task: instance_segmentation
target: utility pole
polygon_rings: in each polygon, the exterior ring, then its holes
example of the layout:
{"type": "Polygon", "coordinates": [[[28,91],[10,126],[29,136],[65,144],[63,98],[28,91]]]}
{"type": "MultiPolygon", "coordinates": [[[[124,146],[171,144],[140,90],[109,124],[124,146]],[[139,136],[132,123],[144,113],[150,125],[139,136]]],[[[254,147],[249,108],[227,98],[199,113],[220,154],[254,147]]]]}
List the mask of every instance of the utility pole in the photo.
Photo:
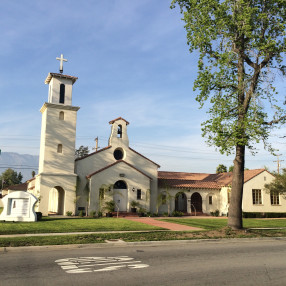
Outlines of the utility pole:
{"type": "Polygon", "coordinates": [[[279,176],[280,170],[280,166],[282,165],[279,163],[285,161],[283,160],[279,160],[279,156],[281,156],[281,153],[280,155],[276,155],[277,159],[278,160],[272,162],[277,162],[277,172],[279,176]]]}
{"type": "Polygon", "coordinates": [[[98,147],[98,137],[97,137],[94,139],[96,143],[96,147],[92,148],[92,149],[96,151],[101,147],[98,147]]]}

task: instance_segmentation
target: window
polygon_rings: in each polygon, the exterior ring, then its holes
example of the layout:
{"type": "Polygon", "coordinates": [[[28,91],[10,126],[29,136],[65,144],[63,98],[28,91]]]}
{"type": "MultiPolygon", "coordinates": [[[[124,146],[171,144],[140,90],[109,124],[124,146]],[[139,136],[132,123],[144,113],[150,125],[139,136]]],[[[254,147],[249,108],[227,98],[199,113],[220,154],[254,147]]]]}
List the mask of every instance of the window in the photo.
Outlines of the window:
{"type": "Polygon", "coordinates": [[[62,152],[63,147],[62,144],[58,144],[57,149],[58,154],[59,153],[63,153],[62,152]]]}
{"type": "Polygon", "coordinates": [[[212,198],[213,200],[212,196],[209,196],[209,205],[212,205],[213,201],[212,198]]]}
{"type": "Polygon", "coordinates": [[[262,203],[261,189],[253,189],[252,192],[253,204],[257,205],[261,205],[262,203]]]}
{"type": "Polygon", "coordinates": [[[122,138],[122,125],[118,125],[117,136],[117,138],[122,138]]]}
{"type": "Polygon", "coordinates": [[[59,118],[60,120],[64,120],[64,112],[62,110],[59,114],[59,118]]]}
{"type": "Polygon", "coordinates": [[[141,200],[142,198],[142,194],[141,189],[137,189],[137,200],[141,200]]]}
{"type": "Polygon", "coordinates": [[[65,86],[66,85],[62,84],[60,86],[60,94],[59,103],[60,103],[64,104],[65,100],[65,86]]]}
{"type": "Polygon", "coordinates": [[[123,159],[123,154],[124,156],[123,151],[121,148],[119,148],[115,150],[113,156],[114,154],[114,158],[117,160],[119,160],[123,159]]]}
{"type": "Polygon", "coordinates": [[[270,193],[271,205],[279,205],[279,193],[276,191],[271,191],[270,193]]]}

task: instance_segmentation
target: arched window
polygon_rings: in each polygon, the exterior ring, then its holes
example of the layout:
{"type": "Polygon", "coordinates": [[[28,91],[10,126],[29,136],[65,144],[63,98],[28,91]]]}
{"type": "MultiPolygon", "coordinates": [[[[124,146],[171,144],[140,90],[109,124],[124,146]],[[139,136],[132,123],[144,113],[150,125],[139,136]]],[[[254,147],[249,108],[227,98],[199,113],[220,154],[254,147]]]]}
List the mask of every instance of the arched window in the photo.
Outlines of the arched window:
{"type": "Polygon", "coordinates": [[[60,103],[64,104],[65,100],[65,86],[66,85],[62,84],[60,86],[60,96],[59,103],[60,103]]]}
{"type": "Polygon", "coordinates": [[[64,120],[64,112],[62,110],[59,114],[59,118],[60,120],[64,120]]]}
{"type": "Polygon", "coordinates": [[[62,153],[63,148],[62,144],[58,144],[57,148],[57,152],[60,153],[62,153]]]}
{"type": "Polygon", "coordinates": [[[122,125],[118,125],[117,136],[117,138],[122,138],[122,125]]]}

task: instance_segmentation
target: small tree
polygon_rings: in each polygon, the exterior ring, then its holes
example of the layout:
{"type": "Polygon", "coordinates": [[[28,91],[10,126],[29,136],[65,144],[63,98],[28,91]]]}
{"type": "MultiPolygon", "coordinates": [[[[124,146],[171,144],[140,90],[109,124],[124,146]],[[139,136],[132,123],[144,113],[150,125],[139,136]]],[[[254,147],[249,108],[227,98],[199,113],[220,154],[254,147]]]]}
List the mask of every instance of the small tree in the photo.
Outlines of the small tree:
{"type": "Polygon", "coordinates": [[[13,185],[20,184],[22,183],[23,176],[22,176],[21,172],[17,173],[17,172],[10,168],[6,169],[1,175],[1,187],[3,184],[3,188],[13,185]]]}
{"type": "Polygon", "coordinates": [[[216,173],[219,174],[217,173],[222,173],[227,172],[227,167],[225,165],[221,164],[220,163],[216,169],[216,173]]]}
{"type": "Polygon", "coordinates": [[[282,174],[274,173],[275,178],[271,183],[267,184],[264,186],[267,192],[268,191],[270,193],[272,192],[278,194],[282,194],[280,195],[286,196],[286,168],[282,169],[282,174]]]}
{"type": "Polygon", "coordinates": [[[76,158],[80,158],[89,154],[90,151],[89,150],[88,146],[84,146],[82,145],[77,149],[75,151],[75,156],[76,158]]]}

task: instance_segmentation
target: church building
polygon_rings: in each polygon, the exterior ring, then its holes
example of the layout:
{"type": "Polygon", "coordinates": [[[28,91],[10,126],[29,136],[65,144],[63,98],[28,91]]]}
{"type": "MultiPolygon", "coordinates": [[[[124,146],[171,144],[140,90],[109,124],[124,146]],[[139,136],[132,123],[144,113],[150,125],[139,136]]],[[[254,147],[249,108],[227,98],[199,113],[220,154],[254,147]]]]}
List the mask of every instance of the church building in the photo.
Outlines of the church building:
{"type": "MultiPolygon", "coordinates": [[[[62,73],[63,54],[61,57],[60,73],[49,73],[45,81],[48,86],[48,101],[44,103],[40,110],[42,114],[41,139],[38,176],[28,181],[27,191],[33,193],[39,200],[36,209],[44,215],[55,214],[65,215],[69,213],[77,215],[81,211],[85,213],[97,212],[105,212],[104,206],[106,202],[113,201],[115,205],[115,211],[128,212],[136,205],[146,212],[163,214],[177,211],[187,214],[209,214],[217,212],[221,215],[227,215],[231,190],[232,173],[212,174],[173,172],[158,171],[159,165],[130,147],[128,135],[128,121],[121,117],[109,121],[111,128],[110,136],[106,147],[80,158],[75,158],[76,126],[78,106],[72,106],[72,89],[78,78],[62,73]]],[[[264,189],[264,184],[273,180],[273,175],[263,169],[245,171],[245,178],[243,204],[243,210],[251,212],[286,212],[286,200],[280,194],[267,194],[264,189]]]]}

